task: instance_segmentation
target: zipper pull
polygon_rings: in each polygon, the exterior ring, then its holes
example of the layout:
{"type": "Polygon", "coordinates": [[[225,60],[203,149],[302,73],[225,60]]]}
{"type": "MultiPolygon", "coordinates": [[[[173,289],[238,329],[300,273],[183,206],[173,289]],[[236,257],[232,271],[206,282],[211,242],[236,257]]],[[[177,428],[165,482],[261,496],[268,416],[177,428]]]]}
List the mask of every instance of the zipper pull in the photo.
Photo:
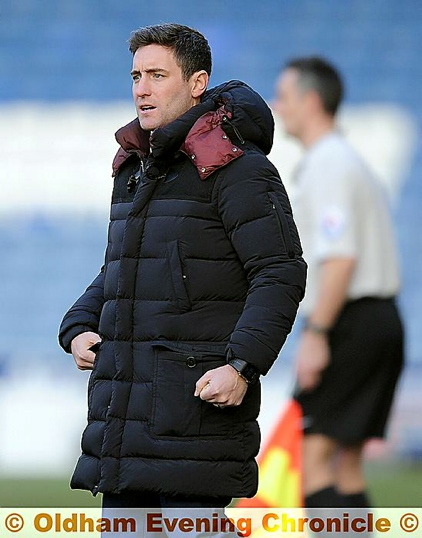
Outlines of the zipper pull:
{"type": "Polygon", "coordinates": [[[230,125],[241,144],[242,144],[246,143],[241,134],[235,125],[229,120],[228,116],[224,115],[222,118],[222,121],[230,125]]]}
{"type": "Polygon", "coordinates": [[[129,193],[133,192],[135,188],[138,184],[140,180],[141,176],[143,176],[145,168],[144,162],[142,159],[140,162],[140,167],[136,174],[132,174],[128,179],[127,184],[127,189],[129,193]]]}

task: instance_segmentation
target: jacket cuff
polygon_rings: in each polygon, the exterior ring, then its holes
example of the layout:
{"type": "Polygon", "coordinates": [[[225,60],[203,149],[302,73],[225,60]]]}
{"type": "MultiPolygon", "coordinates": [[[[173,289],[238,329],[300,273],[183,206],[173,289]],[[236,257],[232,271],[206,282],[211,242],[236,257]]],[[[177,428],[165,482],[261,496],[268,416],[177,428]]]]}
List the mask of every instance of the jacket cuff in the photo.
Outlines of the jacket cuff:
{"type": "Polygon", "coordinates": [[[80,334],[87,332],[91,332],[95,330],[89,326],[80,325],[72,327],[67,330],[63,333],[59,335],[59,343],[66,353],[71,353],[71,343],[74,338],[80,334]]]}
{"type": "Polygon", "coordinates": [[[230,344],[229,344],[226,349],[226,359],[228,364],[232,359],[239,359],[246,362],[256,372],[258,376],[262,375],[262,372],[256,363],[246,358],[245,353],[243,356],[235,352],[232,345],[230,344]]]}

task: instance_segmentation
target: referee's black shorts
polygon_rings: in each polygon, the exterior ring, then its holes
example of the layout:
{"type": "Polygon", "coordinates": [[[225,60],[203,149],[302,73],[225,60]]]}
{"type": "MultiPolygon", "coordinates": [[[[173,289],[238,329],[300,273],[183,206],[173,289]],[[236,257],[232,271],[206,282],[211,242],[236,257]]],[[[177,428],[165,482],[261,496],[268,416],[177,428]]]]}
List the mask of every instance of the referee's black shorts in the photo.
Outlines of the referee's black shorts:
{"type": "Polygon", "coordinates": [[[298,391],[294,396],[303,408],[305,434],[320,433],[332,438],[345,445],[357,444],[369,438],[384,436],[396,386],[404,361],[404,340],[402,323],[394,299],[363,298],[347,303],[329,335],[331,358],[330,364],[324,372],[320,384],[311,391],[298,391]]]}

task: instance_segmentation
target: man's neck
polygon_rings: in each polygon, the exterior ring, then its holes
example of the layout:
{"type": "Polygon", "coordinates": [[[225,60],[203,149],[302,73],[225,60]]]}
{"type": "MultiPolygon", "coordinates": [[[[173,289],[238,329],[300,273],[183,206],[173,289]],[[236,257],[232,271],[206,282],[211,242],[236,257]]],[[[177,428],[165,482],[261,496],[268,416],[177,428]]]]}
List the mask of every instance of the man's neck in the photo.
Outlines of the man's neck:
{"type": "Polygon", "coordinates": [[[334,118],[325,116],[324,117],[320,117],[314,121],[309,123],[307,127],[301,137],[301,142],[305,148],[308,149],[324,136],[330,132],[334,130],[335,124],[334,118]]]}

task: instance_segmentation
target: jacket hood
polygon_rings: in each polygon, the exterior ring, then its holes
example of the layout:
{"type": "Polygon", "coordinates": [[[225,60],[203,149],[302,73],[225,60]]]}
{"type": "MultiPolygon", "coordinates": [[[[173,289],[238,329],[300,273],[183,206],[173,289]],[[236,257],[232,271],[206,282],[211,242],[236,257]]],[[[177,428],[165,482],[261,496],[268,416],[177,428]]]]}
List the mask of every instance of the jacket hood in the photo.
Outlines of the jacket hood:
{"type": "MultiPolygon", "coordinates": [[[[182,149],[189,153],[185,146],[187,141],[191,151],[195,151],[198,143],[205,143],[209,151],[216,140],[216,129],[224,131],[229,138],[226,144],[230,144],[230,151],[235,143],[243,144],[247,141],[253,143],[267,155],[270,151],[273,143],[274,127],[274,122],[272,114],[268,106],[258,93],[246,84],[237,80],[233,80],[206,91],[201,102],[169,124],[152,132],[142,130],[137,118],[117,131],[116,138],[121,147],[113,162],[113,170],[114,174],[130,154],[135,152],[141,156],[147,156],[150,152],[155,159],[163,159],[168,155],[182,149]]],[[[234,157],[228,157],[228,152],[224,162],[216,162],[215,166],[207,167],[206,176],[217,167],[225,164],[234,157]]],[[[212,154],[207,157],[208,162],[212,161],[212,154]]],[[[240,149],[236,157],[242,154],[240,149]]],[[[223,150],[219,149],[220,155],[223,150]]],[[[199,169],[205,168],[201,165],[199,169]]]]}
{"type": "Polygon", "coordinates": [[[223,106],[226,111],[231,114],[230,125],[223,127],[233,140],[237,137],[237,133],[232,131],[238,131],[243,138],[259,147],[265,154],[269,153],[273,145],[274,127],[274,121],[271,110],[261,96],[249,86],[245,83],[237,80],[232,80],[207,91],[204,96],[204,101],[210,99],[214,101],[218,107],[223,106]]]}

